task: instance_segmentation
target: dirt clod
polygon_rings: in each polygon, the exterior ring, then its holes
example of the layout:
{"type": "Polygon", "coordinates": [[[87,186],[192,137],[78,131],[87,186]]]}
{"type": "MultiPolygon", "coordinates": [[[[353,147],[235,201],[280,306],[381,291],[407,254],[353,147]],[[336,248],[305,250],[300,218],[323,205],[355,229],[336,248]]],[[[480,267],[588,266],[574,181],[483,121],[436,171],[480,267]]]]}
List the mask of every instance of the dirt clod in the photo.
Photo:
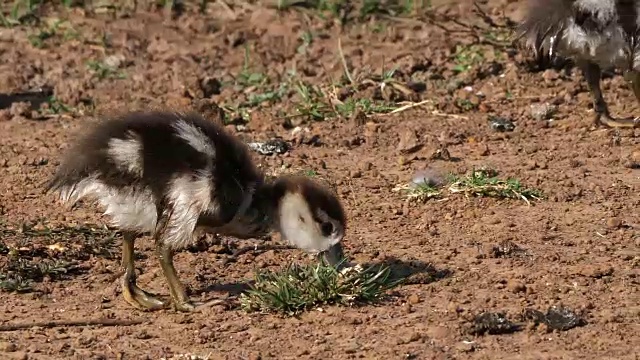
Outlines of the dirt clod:
{"type": "Polygon", "coordinates": [[[518,293],[525,292],[526,290],[526,285],[523,283],[517,280],[509,280],[507,283],[507,289],[512,292],[514,293],[518,293]]]}
{"type": "Polygon", "coordinates": [[[420,299],[418,295],[416,294],[412,294],[408,297],[408,301],[409,303],[414,305],[419,303],[420,301],[420,299]]]}
{"type": "Polygon", "coordinates": [[[397,149],[401,154],[409,154],[414,152],[420,149],[423,145],[419,140],[416,133],[413,131],[406,131],[400,136],[400,140],[398,144],[397,149]]]}
{"type": "Polygon", "coordinates": [[[0,352],[5,352],[5,353],[9,352],[13,352],[17,351],[18,348],[16,344],[12,342],[5,341],[1,341],[3,342],[0,342],[0,352]]]}
{"type": "Polygon", "coordinates": [[[22,116],[27,117],[31,114],[31,104],[27,102],[14,102],[11,106],[9,112],[12,117],[22,116]]]}
{"type": "Polygon", "coordinates": [[[611,217],[606,220],[606,224],[608,228],[613,229],[617,229],[621,227],[622,225],[622,221],[620,218],[616,217],[611,217]]]}

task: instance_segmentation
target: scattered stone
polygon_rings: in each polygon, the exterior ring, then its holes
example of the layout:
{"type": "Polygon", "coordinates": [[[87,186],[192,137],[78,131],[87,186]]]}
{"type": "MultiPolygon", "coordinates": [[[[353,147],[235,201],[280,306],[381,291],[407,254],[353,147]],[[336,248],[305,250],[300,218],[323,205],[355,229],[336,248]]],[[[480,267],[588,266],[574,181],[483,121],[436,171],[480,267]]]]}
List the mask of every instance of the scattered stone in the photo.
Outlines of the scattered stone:
{"type": "Polygon", "coordinates": [[[408,302],[411,304],[417,304],[421,301],[420,300],[419,296],[415,294],[411,294],[408,298],[408,302]]]}
{"type": "Polygon", "coordinates": [[[640,151],[634,151],[623,159],[622,163],[624,167],[632,169],[640,169],[640,151]]]}
{"type": "Polygon", "coordinates": [[[482,79],[486,78],[490,76],[496,76],[500,74],[504,69],[504,65],[495,61],[491,61],[490,63],[486,65],[481,67],[477,74],[478,78],[482,79]]]}
{"type": "Polygon", "coordinates": [[[578,273],[583,276],[587,277],[596,278],[600,278],[612,275],[614,271],[613,267],[609,266],[605,266],[587,265],[589,266],[584,266],[579,269],[578,273]]]}
{"type": "Polygon", "coordinates": [[[480,154],[482,156],[487,156],[491,154],[489,146],[486,144],[485,143],[483,149],[480,154]]]}
{"type": "Polygon", "coordinates": [[[456,348],[459,352],[466,353],[472,352],[476,350],[476,346],[475,342],[469,341],[464,341],[456,345],[456,348]]]}
{"type": "Polygon", "coordinates": [[[495,116],[489,116],[488,120],[490,124],[490,126],[493,130],[501,132],[510,132],[514,130],[515,126],[513,122],[507,118],[495,116]]]}
{"type": "Polygon", "coordinates": [[[547,120],[551,118],[557,111],[557,106],[547,103],[540,104],[534,104],[530,105],[531,116],[536,120],[547,120]]]}
{"type": "Polygon", "coordinates": [[[442,160],[449,161],[451,160],[451,156],[446,146],[440,146],[439,148],[434,151],[433,152],[429,158],[432,160],[442,160]]]}
{"type": "Polygon", "coordinates": [[[22,116],[25,117],[29,117],[31,113],[31,104],[28,102],[14,102],[13,104],[12,102],[9,112],[12,118],[13,117],[22,116]]]}
{"type": "Polygon", "coordinates": [[[490,312],[485,312],[476,316],[473,321],[473,324],[469,330],[469,333],[473,335],[481,335],[488,334],[492,335],[513,333],[520,330],[521,326],[515,324],[508,320],[505,314],[501,312],[494,313],[490,312]]]}
{"type": "Polygon", "coordinates": [[[0,342],[0,352],[13,352],[17,351],[17,346],[15,343],[7,341],[2,341],[4,342],[0,342]]]}
{"type": "Polygon", "coordinates": [[[258,142],[248,143],[249,148],[263,155],[270,155],[275,153],[278,154],[282,154],[286,153],[289,149],[289,145],[285,141],[281,139],[272,139],[262,143],[258,142]]]}
{"type": "Polygon", "coordinates": [[[448,82],[446,86],[446,90],[450,93],[452,93],[459,89],[463,84],[463,82],[461,79],[455,78],[448,82]]]}
{"type": "Polygon", "coordinates": [[[206,76],[199,81],[199,85],[204,97],[208,98],[214,95],[219,95],[221,92],[222,84],[218,79],[211,77],[206,76]]]}
{"type": "Polygon", "coordinates": [[[447,310],[449,313],[458,314],[460,311],[461,310],[457,303],[453,302],[449,302],[447,306],[447,310]]]}
{"type": "Polygon", "coordinates": [[[619,218],[615,217],[611,217],[606,220],[606,226],[610,229],[617,229],[621,227],[622,225],[622,220],[619,218]]]}
{"type": "Polygon", "coordinates": [[[415,332],[412,332],[407,338],[405,342],[405,343],[409,343],[419,341],[422,337],[419,333],[415,332]]]}
{"type": "Polygon", "coordinates": [[[408,130],[401,135],[399,143],[396,149],[402,154],[410,154],[415,152],[422,148],[423,144],[420,143],[416,132],[412,130],[408,130]]]}
{"type": "Polygon", "coordinates": [[[518,293],[525,292],[526,290],[526,285],[519,281],[515,280],[512,279],[507,282],[507,289],[510,291],[514,293],[518,293]]]}
{"type": "Polygon", "coordinates": [[[12,117],[10,110],[11,109],[0,109],[0,122],[10,120],[12,117]]]}
{"type": "Polygon", "coordinates": [[[504,240],[498,244],[493,246],[490,251],[490,256],[494,258],[506,257],[519,256],[524,255],[528,252],[522,248],[518,245],[509,240],[504,240]]]}
{"type": "Polygon", "coordinates": [[[559,306],[553,306],[548,309],[546,313],[533,309],[526,309],[523,313],[523,319],[527,321],[532,321],[537,325],[542,324],[546,325],[548,331],[553,330],[566,331],[576,327],[587,325],[587,322],[573,311],[567,308],[559,306]]]}
{"type": "Polygon", "coordinates": [[[108,67],[112,69],[117,69],[121,67],[125,61],[126,58],[121,54],[115,54],[113,55],[108,56],[103,60],[103,64],[108,67]]]}

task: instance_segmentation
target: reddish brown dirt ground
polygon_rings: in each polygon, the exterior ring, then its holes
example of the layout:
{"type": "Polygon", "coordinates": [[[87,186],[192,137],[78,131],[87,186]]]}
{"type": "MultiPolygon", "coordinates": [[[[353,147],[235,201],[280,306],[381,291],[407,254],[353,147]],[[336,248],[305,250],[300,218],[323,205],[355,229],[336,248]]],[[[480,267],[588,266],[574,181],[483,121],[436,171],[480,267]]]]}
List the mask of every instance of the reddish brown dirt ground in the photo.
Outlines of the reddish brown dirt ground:
{"type": "MultiPolygon", "coordinates": [[[[435,9],[422,9],[422,16],[379,16],[345,21],[320,18],[315,10],[295,9],[279,12],[259,3],[210,2],[204,14],[189,5],[181,16],[172,20],[162,9],[142,8],[130,14],[45,6],[36,14],[42,19],[67,19],[55,32],[45,23],[0,28],[0,94],[51,86],[59,103],[70,107],[43,118],[19,105],[0,111],[0,215],[4,247],[28,253],[56,243],[69,249],[84,242],[93,244],[77,251],[79,271],[33,283],[32,292],[0,292],[0,323],[105,318],[146,320],[145,324],[119,327],[40,327],[0,333],[1,359],[158,359],[190,354],[219,359],[638,359],[640,339],[639,267],[640,263],[640,173],[630,163],[640,160],[640,130],[593,129],[590,96],[578,70],[533,72],[524,66],[529,54],[498,47],[500,29],[489,29],[469,1],[445,2],[435,9]],[[85,206],[71,212],[58,206],[55,197],[41,194],[43,181],[51,175],[69,141],[102,113],[152,107],[195,108],[194,102],[204,97],[229,106],[261,91],[263,84],[240,88],[228,83],[242,71],[247,46],[251,71],[264,74],[276,84],[293,68],[306,83],[326,86],[343,74],[337,37],[355,81],[397,66],[399,82],[420,81],[427,84],[411,101],[431,101],[395,114],[373,114],[312,121],[283,115],[295,114],[295,92],[251,108],[248,123],[227,127],[247,141],[262,141],[278,136],[291,140],[292,126],[307,127],[321,142],[315,146],[296,141],[287,155],[255,156],[269,172],[287,168],[315,171],[335,183],[350,219],[345,251],[359,262],[378,262],[392,257],[404,262],[425,262],[446,275],[436,281],[402,285],[387,302],[353,308],[330,306],[295,317],[249,314],[234,308],[213,307],[201,313],[183,314],[169,310],[146,314],[131,308],[121,297],[117,276],[120,248],[105,229],[86,235],[80,230],[85,223],[98,227],[107,222],[98,209],[85,206]],[[393,188],[410,181],[415,171],[426,168],[462,174],[476,166],[488,166],[543,191],[547,198],[528,206],[524,201],[457,195],[411,203],[393,188]],[[483,311],[503,311],[513,318],[527,308],[543,309],[562,304],[583,314],[589,324],[562,332],[531,326],[512,334],[475,336],[466,332],[470,318],[483,311]],[[490,248],[508,240],[526,250],[527,256],[492,257],[490,248]],[[550,121],[533,119],[529,106],[553,102],[559,108],[550,121]],[[498,132],[489,127],[489,115],[509,117],[516,125],[514,131],[498,132]],[[480,61],[470,62],[455,47],[479,40],[486,40],[471,51],[480,61]],[[430,158],[442,146],[458,161],[430,158]],[[399,152],[413,142],[423,147],[410,155],[399,152]],[[95,62],[115,62],[115,71],[95,62]],[[222,81],[221,91],[216,91],[213,79],[222,81]],[[426,11],[438,13],[436,20],[425,16],[426,11]],[[306,34],[316,35],[305,44],[306,34]]],[[[311,260],[296,249],[245,253],[235,262],[224,264],[224,247],[216,244],[207,250],[179,252],[175,265],[193,297],[214,298],[237,292],[256,267],[277,269],[289,262],[307,262],[311,260]]],[[[162,294],[169,293],[149,241],[138,241],[139,285],[162,294]]],[[[639,112],[636,103],[620,76],[604,78],[605,95],[615,116],[639,112]]],[[[503,14],[517,21],[522,5],[519,1],[493,0],[479,5],[500,25],[503,14]]],[[[374,88],[360,89],[354,97],[375,97],[374,88]]],[[[254,242],[229,240],[230,247],[251,246],[254,242]]],[[[0,265],[6,265],[9,254],[0,250],[0,265]]]]}

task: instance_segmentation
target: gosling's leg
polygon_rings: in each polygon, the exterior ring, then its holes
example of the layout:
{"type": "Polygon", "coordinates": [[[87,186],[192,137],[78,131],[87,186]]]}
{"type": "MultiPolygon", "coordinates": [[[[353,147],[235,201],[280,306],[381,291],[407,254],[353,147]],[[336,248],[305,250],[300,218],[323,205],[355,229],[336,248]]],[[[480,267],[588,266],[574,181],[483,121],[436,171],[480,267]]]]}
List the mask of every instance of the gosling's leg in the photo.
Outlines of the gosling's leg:
{"type": "Polygon", "coordinates": [[[585,61],[580,64],[582,69],[593,99],[595,113],[594,124],[597,127],[602,126],[619,128],[623,127],[632,128],[638,123],[634,118],[614,119],[609,113],[608,107],[604,99],[601,88],[601,68],[595,63],[585,61]]]}
{"type": "Polygon", "coordinates": [[[183,285],[179,279],[173,263],[174,251],[162,242],[160,238],[156,242],[156,252],[164,274],[169,286],[172,300],[176,310],[186,312],[194,311],[196,307],[190,300],[183,285]]]}
{"type": "Polygon", "coordinates": [[[191,312],[198,311],[204,308],[225,303],[225,300],[215,299],[205,302],[194,302],[189,298],[183,285],[178,276],[173,263],[173,259],[174,251],[167,247],[162,245],[157,245],[156,250],[166,279],[169,285],[171,295],[175,309],[184,312],[191,312]]]}
{"type": "Polygon", "coordinates": [[[133,232],[126,231],[123,235],[123,241],[122,266],[124,270],[124,275],[122,281],[122,292],[124,297],[127,302],[138,309],[147,310],[155,310],[163,308],[167,305],[154,295],[145,291],[137,286],[136,281],[136,277],[134,265],[134,244],[137,234],[133,232]]]}
{"type": "MultiPolygon", "coordinates": [[[[639,104],[640,102],[640,72],[635,70],[632,70],[625,72],[624,77],[634,94],[639,104]]],[[[640,117],[636,117],[634,120],[634,127],[640,127],[640,117]]]]}
{"type": "MultiPolygon", "coordinates": [[[[183,285],[179,278],[173,263],[174,251],[170,245],[173,239],[166,237],[166,230],[172,220],[161,216],[156,232],[156,252],[165,277],[169,285],[172,301],[176,310],[184,312],[190,312],[197,311],[203,308],[225,303],[226,300],[216,299],[205,302],[194,302],[189,298],[183,285]]],[[[192,236],[194,233],[185,233],[177,236],[192,236]]]]}

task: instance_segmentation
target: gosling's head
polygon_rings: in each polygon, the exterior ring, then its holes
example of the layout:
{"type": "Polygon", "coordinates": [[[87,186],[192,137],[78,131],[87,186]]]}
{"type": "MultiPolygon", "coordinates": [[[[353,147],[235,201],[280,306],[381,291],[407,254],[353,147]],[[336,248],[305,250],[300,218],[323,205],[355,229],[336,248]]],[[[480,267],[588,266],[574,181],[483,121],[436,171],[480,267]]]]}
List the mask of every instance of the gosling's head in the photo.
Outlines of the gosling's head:
{"type": "Polygon", "coordinates": [[[275,216],[276,227],[284,239],[293,245],[309,253],[321,256],[328,263],[334,266],[343,260],[344,256],[341,242],[345,234],[346,228],[346,217],[342,206],[336,194],[329,188],[305,176],[281,176],[272,183],[273,194],[276,205],[275,216]]]}

